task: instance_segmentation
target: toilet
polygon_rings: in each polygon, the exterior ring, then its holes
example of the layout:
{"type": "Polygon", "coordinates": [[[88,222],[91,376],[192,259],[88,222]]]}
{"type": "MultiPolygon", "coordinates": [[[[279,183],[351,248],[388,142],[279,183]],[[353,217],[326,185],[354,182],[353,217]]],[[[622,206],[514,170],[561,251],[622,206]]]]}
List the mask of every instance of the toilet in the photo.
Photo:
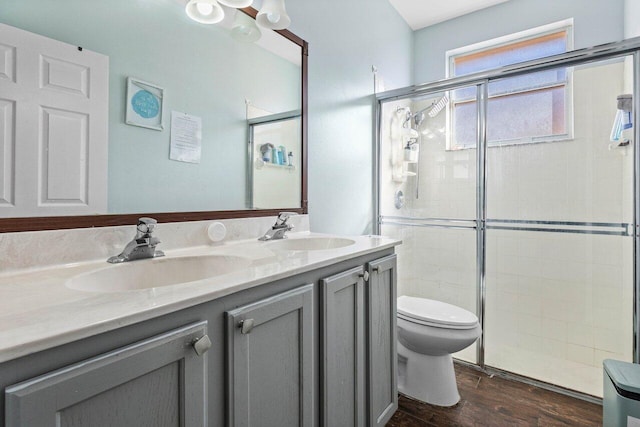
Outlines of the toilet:
{"type": "Polygon", "coordinates": [[[402,296],[397,299],[398,357],[398,388],[400,392],[412,398],[438,406],[454,406],[460,399],[451,354],[459,351],[473,344],[481,334],[481,328],[476,315],[459,307],[439,301],[409,296],[402,296]]]}

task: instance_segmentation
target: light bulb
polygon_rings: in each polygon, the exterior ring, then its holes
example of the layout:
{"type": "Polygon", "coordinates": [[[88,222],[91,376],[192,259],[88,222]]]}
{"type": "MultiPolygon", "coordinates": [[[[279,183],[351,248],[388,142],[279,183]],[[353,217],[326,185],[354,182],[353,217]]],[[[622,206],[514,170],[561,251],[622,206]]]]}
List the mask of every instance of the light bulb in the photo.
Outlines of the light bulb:
{"type": "Polygon", "coordinates": [[[264,0],[261,8],[256,17],[257,24],[265,28],[276,30],[281,30],[287,28],[291,22],[285,8],[284,0],[264,0]]]}
{"type": "Polygon", "coordinates": [[[237,11],[234,20],[233,26],[231,32],[232,37],[238,41],[251,43],[256,41],[261,38],[261,33],[254,20],[247,15],[240,11],[237,11]]]}
{"type": "Polygon", "coordinates": [[[186,14],[192,19],[197,22],[205,24],[214,24],[220,22],[224,17],[224,11],[216,0],[190,0],[185,7],[186,14]]]}
{"type": "Polygon", "coordinates": [[[273,24],[277,24],[280,19],[280,14],[278,13],[269,13],[267,15],[267,19],[273,24]]]}
{"type": "Polygon", "coordinates": [[[209,3],[198,2],[197,4],[196,2],[196,7],[198,11],[201,15],[206,16],[210,15],[213,11],[213,6],[209,3]]]}

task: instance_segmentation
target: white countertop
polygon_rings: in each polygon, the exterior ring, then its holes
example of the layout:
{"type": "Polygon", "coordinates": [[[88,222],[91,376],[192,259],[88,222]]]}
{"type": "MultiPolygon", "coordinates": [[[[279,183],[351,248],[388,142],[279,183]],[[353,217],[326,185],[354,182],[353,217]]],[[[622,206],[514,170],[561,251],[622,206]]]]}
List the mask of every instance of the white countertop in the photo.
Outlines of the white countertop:
{"type": "MultiPolygon", "coordinates": [[[[0,363],[9,360],[173,312],[250,288],[398,245],[401,241],[378,236],[348,236],[356,242],[352,245],[335,249],[306,251],[286,251],[274,249],[274,245],[254,239],[234,241],[216,246],[202,246],[164,251],[167,257],[213,255],[232,255],[251,259],[251,266],[237,271],[194,282],[148,289],[105,293],[75,290],[66,286],[67,280],[79,274],[103,268],[108,265],[104,259],[39,269],[31,269],[0,274],[0,363]]],[[[290,239],[313,237],[344,237],[305,232],[288,234],[290,239]]],[[[142,263],[148,260],[134,261],[142,263]]]]}

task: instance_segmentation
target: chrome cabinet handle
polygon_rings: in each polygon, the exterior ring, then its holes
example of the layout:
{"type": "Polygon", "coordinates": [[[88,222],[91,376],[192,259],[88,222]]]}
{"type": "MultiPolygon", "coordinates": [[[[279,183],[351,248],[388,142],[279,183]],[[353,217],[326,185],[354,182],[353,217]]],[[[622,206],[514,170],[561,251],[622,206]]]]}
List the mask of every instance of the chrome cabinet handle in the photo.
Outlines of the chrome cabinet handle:
{"type": "Polygon", "coordinates": [[[194,351],[199,355],[197,356],[201,356],[204,354],[212,347],[212,343],[208,335],[205,335],[198,339],[197,339],[192,343],[194,351]]]}
{"type": "Polygon", "coordinates": [[[360,278],[361,276],[366,283],[369,279],[369,275],[368,271],[364,271],[364,272],[359,274],[359,276],[360,278]]]}
{"type": "Polygon", "coordinates": [[[254,319],[244,319],[246,320],[241,320],[238,325],[241,330],[242,335],[243,334],[247,334],[251,332],[254,327],[254,319]]]}

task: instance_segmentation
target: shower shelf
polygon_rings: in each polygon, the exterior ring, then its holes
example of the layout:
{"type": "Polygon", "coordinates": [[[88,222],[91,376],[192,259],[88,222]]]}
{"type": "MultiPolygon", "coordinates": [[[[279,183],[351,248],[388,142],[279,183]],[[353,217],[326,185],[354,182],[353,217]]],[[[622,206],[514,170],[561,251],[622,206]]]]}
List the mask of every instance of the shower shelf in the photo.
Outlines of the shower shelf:
{"type": "Polygon", "coordinates": [[[259,160],[258,162],[257,160],[255,167],[256,169],[260,169],[264,167],[270,168],[281,169],[294,170],[296,169],[295,165],[283,165],[266,162],[259,160]]]}
{"type": "Polygon", "coordinates": [[[295,169],[295,166],[286,165],[282,165],[270,163],[266,163],[265,161],[264,166],[273,168],[290,169],[295,169]]]}

